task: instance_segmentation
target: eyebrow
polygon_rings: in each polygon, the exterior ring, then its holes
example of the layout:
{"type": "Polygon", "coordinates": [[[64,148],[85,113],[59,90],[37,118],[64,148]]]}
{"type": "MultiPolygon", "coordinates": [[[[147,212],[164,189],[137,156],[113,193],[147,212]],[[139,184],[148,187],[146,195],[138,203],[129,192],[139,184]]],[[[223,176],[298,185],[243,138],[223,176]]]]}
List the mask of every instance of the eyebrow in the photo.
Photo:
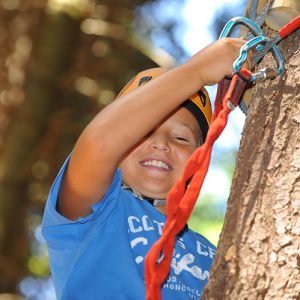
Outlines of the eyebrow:
{"type": "Polygon", "coordinates": [[[187,128],[194,133],[194,128],[188,123],[182,121],[178,121],[178,123],[182,125],[183,127],[187,128]]]}

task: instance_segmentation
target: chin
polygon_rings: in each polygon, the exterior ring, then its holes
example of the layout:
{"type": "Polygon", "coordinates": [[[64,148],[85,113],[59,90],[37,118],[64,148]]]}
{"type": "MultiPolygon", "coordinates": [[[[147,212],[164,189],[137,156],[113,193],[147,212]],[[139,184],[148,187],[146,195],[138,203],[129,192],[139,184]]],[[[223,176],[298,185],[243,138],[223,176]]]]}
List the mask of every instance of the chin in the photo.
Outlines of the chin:
{"type": "Polygon", "coordinates": [[[166,199],[167,195],[167,191],[166,193],[165,190],[152,189],[146,188],[140,188],[140,193],[146,197],[154,199],[166,199]]]}
{"type": "Polygon", "coordinates": [[[139,181],[133,180],[133,177],[125,176],[124,175],[123,179],[126,184],[140,193],[146,197],[154,199],[166,199],[168,193],[172,186],[171,186],[170,182],[166,182],[165,180],[154,178],[149,177],[145,178],[146,177],[141,177],[139,181]]]}

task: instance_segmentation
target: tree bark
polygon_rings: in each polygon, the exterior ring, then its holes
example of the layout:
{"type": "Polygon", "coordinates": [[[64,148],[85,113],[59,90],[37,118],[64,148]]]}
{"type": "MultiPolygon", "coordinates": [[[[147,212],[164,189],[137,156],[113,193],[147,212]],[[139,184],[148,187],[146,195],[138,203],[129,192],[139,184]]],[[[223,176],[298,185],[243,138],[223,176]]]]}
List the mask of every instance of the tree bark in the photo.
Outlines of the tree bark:
{"type": "MultiPolygon", "coordinates": [[[[253,92],[251,105],[247,116],[239,152],[224,225],[209,282],[204,291],[201,299],[274,299],[300,299],[300,144],[300,35],[298,30],[281,42],[279,46],[285,59],[286,72],[283,77],[256,84],[253,92]]],[[[267,55],[258,68],[272,65],[273,56],[267,55]]]]}

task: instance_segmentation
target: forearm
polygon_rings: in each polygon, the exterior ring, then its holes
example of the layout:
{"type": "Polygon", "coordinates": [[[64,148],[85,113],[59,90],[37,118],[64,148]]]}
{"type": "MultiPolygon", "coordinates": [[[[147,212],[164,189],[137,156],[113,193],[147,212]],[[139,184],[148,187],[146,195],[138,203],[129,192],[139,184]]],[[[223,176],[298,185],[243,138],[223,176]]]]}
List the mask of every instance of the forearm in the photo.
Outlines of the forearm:
{"type": "Polygon", "coordinates": [[[163,74],[151,81],[128,94],[120,98],[98,114],[86,129],[85,133],[93,133],[101,138],[104,135],[112,154],[117,161],[158,123],[184,101],[196,92],[206,84],[211,84],[219,81],[227,74],[232,73],[232,64],[234,60],[238,56],[240,47],[245,43],[242,39],[222,39],[208,46],[196,54],[186,63],[163,74]]]}
{"type": "Polygon", "coordinates": [[[232,63],[238,56],[240,47],[245,43],[242,39],[223,39],[210,45],[196,54],[185,64],[168,71],[127,94],[122,96],[100,112],[91,122],[82,133],[75,146],[65,175],[60,194],[59,210],[69,218],[75,218],[89,213],[91,205],[102,198],[110,185],[115,171],[122,158],[148,133],[182,103],[205,85],[220,81],[226,74],[230,74],[232,70],[232,63]]]}
{"type": "Polygon", "coordinates": [[[113,160],[117,161],[155,126],[184,101],[199,89],[203,87],[204,83],[195,76],[191,76],[194,67],[187,64],[168,71],[157,78],[151,81],[128,94],[119,98],[116,101],[100,112],[88,126],[83,134],[93,135],[95,140],[100,143],[105,141],[109,155],[110,153],[113,160]]]}

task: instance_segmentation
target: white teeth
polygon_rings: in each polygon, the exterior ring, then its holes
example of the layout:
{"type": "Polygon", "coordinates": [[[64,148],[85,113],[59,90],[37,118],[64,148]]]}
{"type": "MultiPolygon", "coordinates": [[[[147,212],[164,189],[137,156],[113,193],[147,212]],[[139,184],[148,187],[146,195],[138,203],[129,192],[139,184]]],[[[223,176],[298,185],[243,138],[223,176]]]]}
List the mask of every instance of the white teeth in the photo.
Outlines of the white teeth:
{"type": "Polygon", "coordinates": [[[148,161],[142,162],[142,165],[147,166],[151,166],[159,168],[164,168],[162,169],[170,170],[170,168],[167,164],[162,161],[154,160],[150,160],[152,161],[148,161]]]}

